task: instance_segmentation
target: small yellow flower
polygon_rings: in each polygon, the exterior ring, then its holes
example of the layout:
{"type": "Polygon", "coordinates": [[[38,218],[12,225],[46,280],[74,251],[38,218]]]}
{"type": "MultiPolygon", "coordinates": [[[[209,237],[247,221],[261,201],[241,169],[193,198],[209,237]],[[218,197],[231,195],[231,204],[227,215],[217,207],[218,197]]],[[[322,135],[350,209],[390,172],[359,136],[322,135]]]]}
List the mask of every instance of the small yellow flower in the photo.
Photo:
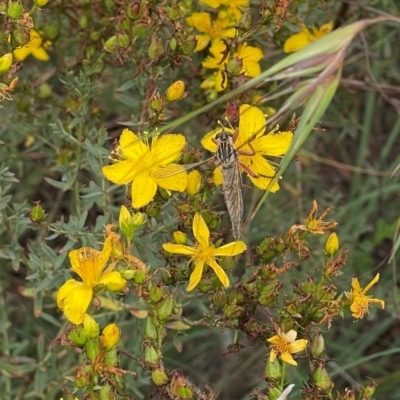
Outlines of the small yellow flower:
{"type": "Polygon", "coordinates": [[[292,365],[297,366],[297,362],[293,358],[291,354],[297,353],[304,350],[306,348],[308,341],[303,339],[296,340],[297,332],[292,330],[286,333],[280,332],[276,335],[266,340],[272,344],[270,354],[270,362],[273,362],[277,356],[283,361],[287,363],[292,365]]]}
{"type": "Polygon", "coordinates": [[[112,238],[108,237],[105,241],[101,252],[92,248],[86,247],[71,251],[69,255],[73,271],[78,274],[83,282],[72,279],[68,280],[59,290],[57,296],[57,302],[58,306],[63,312],[69,321],[74,324],[81,324],[92,299],[94,292],[94,288],[99,285],[103,286],[108,290],[118,292],[125,288],[126,282],[117,271],[105,267],[111,255],[112,249],[112,238]]]}
{"type": "Polygon", "coordinates": [[[102,171],[106,178],[117,184],[127,184],[132,182],[131,193],[133,208],[139,208],[145,206],[153,199],[159,186],[167,190],[172,190],[183,192],[187,185],[187,173],[182,166],[174,163],[180,156],[182,148],[186,145],[185,136],[178,134],[167,134],[160,137],[153,136],[151,146],[141,140],[141,138],[128,129],[124,129],[120,138],[119,145],[114,154],[115,158],[113,158],[114,164],[102,167],[102,171]]]}
{"type": "Polygon", "coordinates": [[[200,189],[201,185],[201,175],[199,171],[197,170],[193,170],[188,174],[186,192],[191,196],[195,196],[193,195],[197,194],[200,189]]]}
{"type": "MultiPolygon", "coordinates": [[[[229,59],[225,54],[227,50],[225,43],[219,39],[215,39],[210,48],[210,52],[213,56],[208,56],[205,61],[202,62],[203,67],[210,69],[217,69],[214,84],[217,91],[223,91],[227,86],[227,82],[226,77],[223,73],[226,64],[228,63],[229,59]]],[[[261,69],[259,62],[263,56],[262,50],[256,47],[247,45],[247,43],[243,43],[240,47],[238,51],[234,54],[232,58],[237,58],[241,60],[243,65],[241,72],[244,76],[253,77],[260,75],[261,69]]],[[[210,81],[206,80],[201,84],[201,88],[210,88],[210,81]]]]}
{"type": "MultiPolygon", "coordinates": [[[[289,131],[287,132],[267,133],[265,136],[266,126],[266,118],[260,109],[243,103],[240,108],[238,136],[234,146],[239,152],[239,161],[241,164],[241,170],[246,172],[253,184],[263,190],[266,190],[275,174],[275,168],[263,156],[279,157],[285,154],[289,147],[293,137],[293,133],[289,131]],[[253,175],[249,174],[250,170],[253,175]]],[[[204,148],[212,152],[216,152],[217,146],[212,140],[219,132],[224,131],[234,134],[234,130],[230,128],[218,128],[205,135],[201,142],[204,148]]],[[[218,185],[223,183],[222,167],[218,166],[214,172],[214,182],[218,185]]],[[[271,192],[275,192],[280,188],[277,182],[270,189],[271,192]]]]}
{"type": "Polygon", "coordinates": [[[307,27],[303,25],[301,32],[290,36],[284,43],[284,52],[289,53],[297,51],[307,46],[311,43],[319,39],[328,34],[332,30],[333,26],[333,22],[332,21],[322,26],[320,29],[313,27],[313,33],[311,33],[307,27]]]}
{"type": "Polygon", "coordinates": [[[361,289],[359,282],[357,278],[352,278],[352,286],[353,290],[349,293],[345,293],[351,302],[350,309],[353,313],[352,316],[355,318],[360,319],[364,317],[364,315],[368,313],[369,309],[370,303],[376,303],[380,305],[383,310],[385,306],[385,301],[367,296],[366,297],[366,292],[376,283],[378,282],[380,277],[379,272],[364,289],[361,289]]]}
{"type": "Polygon", "coordinates": [[[101,343],[108,351],[112,349],[118,344],[120,337],[121,333],[119,327],[115,324],[113,323],[108,325],[103,329],[102,334],[100,338],[101,343]]]}
{"type": "Polygon", "coordinates": [[[339,248],[339,240],[337,234],[334,232],[332,232],[328,238],[328,239],[325,246],[325,251],[327,255],[333,257],[331,256],[335,255],[339,248]]]}
{"type": "Polygon", "coordinates": [[[49,56],[45,49],[52,43],[48,41],[43,41],[43,39],[39,33],[31,28],[30,35],[30,41],[26,45],[21,47],[14,50],[13,54],[17,61],[21,61],[25,60],[25,58],[31,55],[37,59],[43,61],[49,61],[49,56]]]}
{"type": "Polygon", "coordinates": [[[186,22],[188,25],[193,27],[203,34],[196,35],[197,43],[195,50],[197,52],[202,50],[207,47],[210,42],[221,38],[234,38],[236,34],[236,28],[233,27],[241,17],[240,11],[236,10],[236,13],[226,14],[225,12],[222,19],[219,15],[213,22],[211,16],[208,12],[197,12],[186,18],[186,22]]]}
{"type": "Polygon", "coordinates": [[[174,82],[174,83],[170,85],[165,94],[165,97],[168,102],[173,102],[178,101],[184,98],[187,94],[187,92],[185,92],[185,84],[183,81],[179,80],[174,82]]]}
{"type": "Polygon", "coordinates": [[[226,273],[218,264],[215,257],[224,256],[231,257],[243,253],[247,247],[243,241],[238,241],[227,244],[217,248],[209,244],[209,230],[204,220],[200,214],[196,213],[193,220],[193,233],[198,243],[193,247],[177,244],[167,243],[163,244],[163,249],[171,253],[183,254],[190,256],[195,266],[194,270],[191,274],[189,284],[185,290],[189,291],[193,290],[198,284],[202,276],[204,265],[209,265],[213,270],[225,288],[229,286],[229,279],[226,273]]]}

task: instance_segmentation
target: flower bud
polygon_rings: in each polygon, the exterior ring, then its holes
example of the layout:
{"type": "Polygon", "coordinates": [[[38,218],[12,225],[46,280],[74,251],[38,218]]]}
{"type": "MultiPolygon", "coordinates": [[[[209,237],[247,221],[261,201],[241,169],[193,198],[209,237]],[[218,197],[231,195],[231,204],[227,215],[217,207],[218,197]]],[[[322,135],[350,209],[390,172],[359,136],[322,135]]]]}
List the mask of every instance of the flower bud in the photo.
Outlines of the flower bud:
{"type": "Polygon", "coordinates": [[[163,295],[163,291],[161,287],[157,285],[153,285],[150,289],[149,294],[149,298],[155,303],[160,301],[161,300],[163,295]]]}
{"type": "Polygon", "coordinates": [[[268,399],[271,400],[278,400],[282,394],[282,392],[279,388],[275,387],[271,387],[273,388],[268,388],[268,399]]]}
{"type": "Polygon", "coordinates": [[[182,12],[179,6],[175,6],[171,7],[167,7],[168,13],[168,18],[173,21],[177,20],[181,18],[182,18],[182,12]]]}
{"type": "Polygon", "coordinates": [[[180,244],[185,245],[187,242],[187,236],[184,232],[180,231],[174,231],[173,234],[174,241],[178,244],[180,244]]]}
{"type": "Polygon", "coordinates": [[[144,1],[136,0],[129,4],[127,8],[127,14],[129,18],[133,20],[137,20],[142,14],[144,5],[144,1]]]}
{"type": "Polygon", "coordinates": [[[235,57],[228,61],[227,65],[227,69],[228,73],[232,76],[239,76],[242,70],[243,66],[243,61],[242,59],[238,57],[235,57]]]}
{"type": "Polygon", "coordinates": [[[348,389],[346,387],[344,394],[340,395],[342,396],[341,399],[344,400],[356,400],[355,391],[355,389],[354,388],[348,389]]]}
{"type": "Polygon", "coordinates": [[[154,364],[158,364],[160,360],[159,356],[155,348],[151,345],[147,345],[145,348],[144,353],[144,358],[147,363],[154,364]]]}
{"type": "Polygon", "coordinates": [[[88,358],[93,362],[95,362],[94,361],[98,355],[100,350],[100,346],[98,338],[94,339],[88,339],[85,344],[85,351],[88,358]]]}
{"type": "Polygon", "coordinates": [[[163,386],[167,384],[169,380],[168,377],[163,369],[159,368],[157,368],[152,371],[152,379],[153,383],[157,386],[163,386]]]}
{"type": "Polygon", "coordinates": [[[174,370],[170,386],[170,392],[175,396],[180,399],[193,399],[194,394],[192,389],[187,385],[187,380],[181,372],[174,370]]]}
{"type": "Polygon", "coordinates": [[[118,351],[114,349],[113,350],[107,351],[104,356],[104,364],[110,366],[117,366],[119,363],[118,351]]]}
{"type": "Polygon", "coordinates": [[[273,379],[277,380],[281,378],[282,371],[281,370],[281,366],[278,360],[276,359],[272,362],[270,361],[270,357],[268,357],[267,360],[264,373],[264,379],[269,380],[269,379],[273,379]]]}
{"type": "Polygon", "coordinates": [[[367,400],[371,399],[374,394],[376,390],[377,385],[374,380],[372,382],[367,385],[367,386],[363,388],[361,392],[361,396],[360,396],[363,400],[367,400]]]}
{"type": "Polygon", "coordinates": [[[199,192],[201,185],[201,175],[199,171],[198,170],[194,170],[189,173],[187,177],[187,181],[186,192],[191,196],[193,196],[199,192]]]}
{"type": "Polygon", "coordinates": [[[96,338],[99,336],[99,326],[94,319],[90,315],[86,313],[84,316],[83,325],[83,331],[86,336],[91,339],[96,338]]]}
{"type": "Polygon", "coordinates": [[[120,210],[119,217],[119,226],[123,234],[127,239],[131,239],[133,235],[135,230],[133,226],[133,219],[131,214],[127,208],[123,205],[122,205],[120,210]]]}
{"type": "Polygon", "coordinates": [[[178,46],[178,44],[177,40],[173,37],[172,37],[169,42],[169,46],[170,50],[173,50],[171,51],[175,52],[178,46]]]}
{"type": "Polygon", "coordinates": [[[156,311],[160,321],[165,321],[169,319],[173,310],[174,304],[174,300],[172,296],[173,295],[166,295],[163,300],[159,303],[157,305],[156,311]]]}
{"type": "Polygon", "coordinates": [[[44,222],[47,216],[44,211],[42,207],[40,206],[40,202],[36,202],[36,204],[32,209],[30,213],[30,218],[32,222],[40,224],[44,222]]]}
{"type": "Polygon", "coordinates": [[[148,55],[151,60],[156,60],[161,57],[164,53],[164,47],[161,40],[155,35],[152,36],[151,42],[148,49],[148,55]]]}
{"type": "Polygon", "coordinates": [[[157,112],[161,112],[164,109],[165,105],[165,101],[158,93],[151,98],[150,99],[149,104],[152,109],[157,112]]]}
{"type": "Polygon", "coordinates": [[[13,61],[13,58],[12,53],[8,53],[0,57],[0,75],[7,73],[9,71],[13,61]]]}
{"type": "Polygon", "coordinates": [[[158,334],[157,336],[157,331],[150,318],[147,318],[146,323],[144,335],[144,339],[149,340],[149,339],[155,341],[157,340],[158,334]]]}
{"type": "Polygon", "coordinates": [[[113,53],[117,44],[117,38],[114,34],[114,36],[112,36],[108,39],[106,41],[104,44],[104,48],[109,52],[113,53]]]}
{"type": "Polygon", "coordinates": [[[331,257],[335,255],[338,250],[339,246],[339,242],[337,234],[334,232],[332,232],[329,236],[325,246],[325,251],[327,255],[331,257]]]}
{"type": "Polygon", "coordinates": [[[323,353],[325,348],[324,339],[322,333],[319,331],[317,331],[312,339],[310,344],[311,352],[314,357],[320,357],[323,353]]]}
{"type": "Polygon", "coordinates": [[[325,393],[328,393],[333,386],[333,383],[330,379],[325,367],[323,365],[319,365],[315,371],[313,375],[313,379],[315,383],[319,390],[325,393]]]}
{"type": "Polygon", "coordinates": [[[181,80],[179,80],[174,82],[174,83],[170,85],[165,94],[166,100],[169,102],[173,102],[178,101],[185,97],[186,96],[185,87],[185,83],[181,80]]]}
{"type": "Polygon", "coordinates": [[[135,275],[134,275],[133,279],[136,284],[140,284],[143,283],[146,277],[146,273],[143,271],[136,271],[135,275]]]}
{"type": "Polygon", "coordinates": [[[87,337],[83,330],[82,326],[76,326],[70,331],[68,335],[71,342],[81,347],[82,346],[86,343],[87,339],[87,337]]]}
{"type": "Polygon", "coordinates": [[[180,49],[182,54],[188,56],[192,55],[197,45],[197,38],[193,35],[191,35],[180,45],[180,49]]]}
{"type": "Polygon", "coordinates": [[[121,333],[119,327],[115,324],[114,323],[107,325],[103,330],[100,339],[102,346],[106,348],[106,350],[110,350],[114,348],[117,345],[120,338],[121,333]]]}
{"type": "Polygon", "coordinates": [[[251,29],[252,23],[252,15],[251,11],[253,11],[249,8],[247,9],[246,9],[242,15],[239,25],[244,31],[247,31],[251,29]]]}
{"type": "Polygon", "coordinates": [[[11,1],[8,6],[7,13],[10,18],[17,20],[22,16],[23,12],[23,7],[20,1],[18,0],[16,1],[11,1]]]}

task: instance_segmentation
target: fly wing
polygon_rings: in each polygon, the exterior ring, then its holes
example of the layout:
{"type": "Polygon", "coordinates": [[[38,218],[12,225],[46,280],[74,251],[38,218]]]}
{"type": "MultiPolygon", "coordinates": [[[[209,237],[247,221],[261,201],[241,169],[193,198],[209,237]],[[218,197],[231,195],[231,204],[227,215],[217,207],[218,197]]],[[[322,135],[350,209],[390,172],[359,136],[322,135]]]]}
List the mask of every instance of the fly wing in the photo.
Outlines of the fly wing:
{"type": "Polygon", "coordinates": [[[231,220],[233,233],[235,240],[240,240],[240,227],[243,215],[243,207],[242,184],[241,174],[240,172],[239,165],[236,161],[232,166],[228,168],[226,167],[222,169],[223,175],[223,190],[225,201],[229,215],[231,220]]]}

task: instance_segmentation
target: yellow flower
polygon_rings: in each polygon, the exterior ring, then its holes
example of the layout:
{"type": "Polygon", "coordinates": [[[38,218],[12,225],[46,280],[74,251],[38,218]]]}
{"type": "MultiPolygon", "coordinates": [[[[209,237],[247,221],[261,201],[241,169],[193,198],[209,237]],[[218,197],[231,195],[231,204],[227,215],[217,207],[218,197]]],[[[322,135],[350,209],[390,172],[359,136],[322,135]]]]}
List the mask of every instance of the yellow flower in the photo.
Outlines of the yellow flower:
{"type": "Polygon", "coordinates": [[[216,261],[216,257],[223,256],[231,257],[243,253],[247,247],[243,241],[237,241],[224,245],[219,248],[216,248],[209,244],[209,230],[204,220],[200,214],[196,213],[193,220],[193,233],[198,243],[194,247],[178,244],[167,243],[163,244],[163,249],[171,253],[183,254],[190,256],[195,266],[194,270],[191,274],[189,284],[185,290],[189,291],[193,290],[198,284],[202,276],[204,265],[209,265],[213,270],[225,288],[229,286],[229,279],[224,270],[220,267],[216,261]]]}
{"type": "MultiPolygon", "coordinates": [[[[219,39],[215,39],[210,48],[210,52],[213,56],[208,56],[205,61],[202,62],[203,67],[210,69],[216,69],[218,70],[214,78],[212,78],[217,91],[223,91],[227,86],[227,80],[223,73],[226,64],[228,63],[229,59],[226,55],[227,47],[223,41],[219,39]]],[[[259,62],[263,56],[261,49],[246,44],[248,43],[243,43],[238,50],[233,56],[232,58],[237,58],[241,60],[243,65],[241,72],[244,76],[253,77],[260,75],[261,69],[259,62]]],[[[201,84],[201,88],[209,88],[211,81],[207,79],[201,84]]]]}
{"type": "Polygon", "coordinates": [[[307,27],[303,25],[301,32],[290,36],[284,43],[284,52],[289,53],[297,51],[307,46],[311,43],[319,39],[328,34],[332,30],[333,26],[333,22],[332,21],[322,26],[320,29],[313,27],[313,33],[311,33],[307,27]]]}
{"type": "Polygon", "coordinates": [[[63,312],[69,321],[74,324],[81,324],[92,299],[94,292],[94,288],[99,285],[103,286],[108,290],[119,292],[126,286],[126,281],[121,277],[120,273],[109,268],[104,269],[110,257],[112,250],[111,237],[108,237],[105,241],[103,248],[101,252],[89,247],[84,247],[70,252],[69,255],[73,271],[77,273],[83,282],[72,279],[68,280],[59,290],[57,296],[57,302],[58,306],[63,312]]]}
{"type": "Polygon", "coordinates": [[[24,59],[30,55],[39,60],[45,61],[49,61],[49,56],[45,49],[52,43],[48,41],[43,41],[43,39],[39,33],[31,28],[30,35],[30,41],[24,46],[18,48],[14,50],[13,54],[17,61],[21,61],[26,60],[24,59]]]}
{"type": "Polygon", "coordinates": [[[306,348],[308,341],[304,339],[296,340],[297,332],[292,330],[286,333],[280,332],[276,335],[266,340],[272,344],[271,348],[270,357],[270,362],[273,362],[277,356],[287,363],[293,365],[297,366],[297,362],[293,358],[291,354],[297,353],[304,350],[306,348]]]}
{"type": "Polygon", "coordinates": [[[234,38],[236,34],[236,28],[233,27],[241,17],[240,11],[236,10],[232,13],[225,13],[217,17],[213,22],[211,19],[211,15],[206,12],[202,12],[194,13],[185,19],[188,25],[193,27],[203,34],[196,35],[197,43],[195,50],[197,52],[202,50],[207,47],[208,44],[216,39],[225,38],[234,38]]]}
{"type": "MultiPolygon", "coordinates": [[[[247,104],[240,105],[240,116],[239,121],[238,136],[234,146],[239,151],[239,161],[241,165],[241,170],[246,172],[253,184],[263,190],[266,190],[275,174],[275,168],[263,156],[276,157],[282,156],[288,150],[294,134],[290,131],[286,132],[268,133],[265,136],[266,124],[266,119],[263,113],[259,108],[251,106],[247,104]]],[[[212,140],[219,132],[224,131],[234,134],[234,130],[229,128],[219,128],[206,134],[201,143],[203,147],[212,152],[216,152],[217,146],[212,140]]],[[[218,185],[222,183],[222,167],[218,166],[214,172],[214,182],[218,185]]],[[[275,192],[280,188],[277,182],[270,189],[271,192],[275,192]]]]}
{"type": "Polygon", "coordinates": [[[359,319],[363,318],[366,313],[368,313],[370,303],[376,303],[380,305],[383,310],[385,306],[385,302],[382,300],[370,297],[365,295],[368,290],[376,283],[378,282],[380,277],[379,272],[364,289],[361,289],[359,282],[357,278],[352,278],[352,286],[353,290],[349,293],[345,293],[347,297],[351,300],[350,310],[354,313],[351,315],[355,318],[359,319]]]}
{"type": "Polygon", "coordinates": [[[124,129],[119,140],[119,145],[113,155],[114,164],[102,168],[103,173],[107,179],[117,184],[127,184],[132,182],[131,192],[132,200],[132,207],[137,208],[145,206],[153,199],[159,186],[167,190],[172,190],[183,192],[187,185],[187,175],[183,167],[173,162],[179,158],[182,149],[186,143],[185,136],[178,134],[167,134],[160,137],[153,136],[151,146],[145,143],[136,135],[128,129],[124,129]]]}

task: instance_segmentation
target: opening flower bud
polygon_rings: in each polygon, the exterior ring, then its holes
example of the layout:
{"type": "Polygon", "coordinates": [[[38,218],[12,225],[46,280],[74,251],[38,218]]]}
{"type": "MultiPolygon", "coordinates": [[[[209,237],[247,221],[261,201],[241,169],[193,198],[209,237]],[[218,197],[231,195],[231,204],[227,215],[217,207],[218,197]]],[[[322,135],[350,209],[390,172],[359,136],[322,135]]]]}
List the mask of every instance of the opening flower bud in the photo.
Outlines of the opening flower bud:
{"type": "Polygon", "coordinates": [[[181,80],[179,80],[170,85],[165,94],[166,100],[169,102],[173,102],[178,101],[185,97],[187,93],[185,91],[185,83],[181,80]]]}

